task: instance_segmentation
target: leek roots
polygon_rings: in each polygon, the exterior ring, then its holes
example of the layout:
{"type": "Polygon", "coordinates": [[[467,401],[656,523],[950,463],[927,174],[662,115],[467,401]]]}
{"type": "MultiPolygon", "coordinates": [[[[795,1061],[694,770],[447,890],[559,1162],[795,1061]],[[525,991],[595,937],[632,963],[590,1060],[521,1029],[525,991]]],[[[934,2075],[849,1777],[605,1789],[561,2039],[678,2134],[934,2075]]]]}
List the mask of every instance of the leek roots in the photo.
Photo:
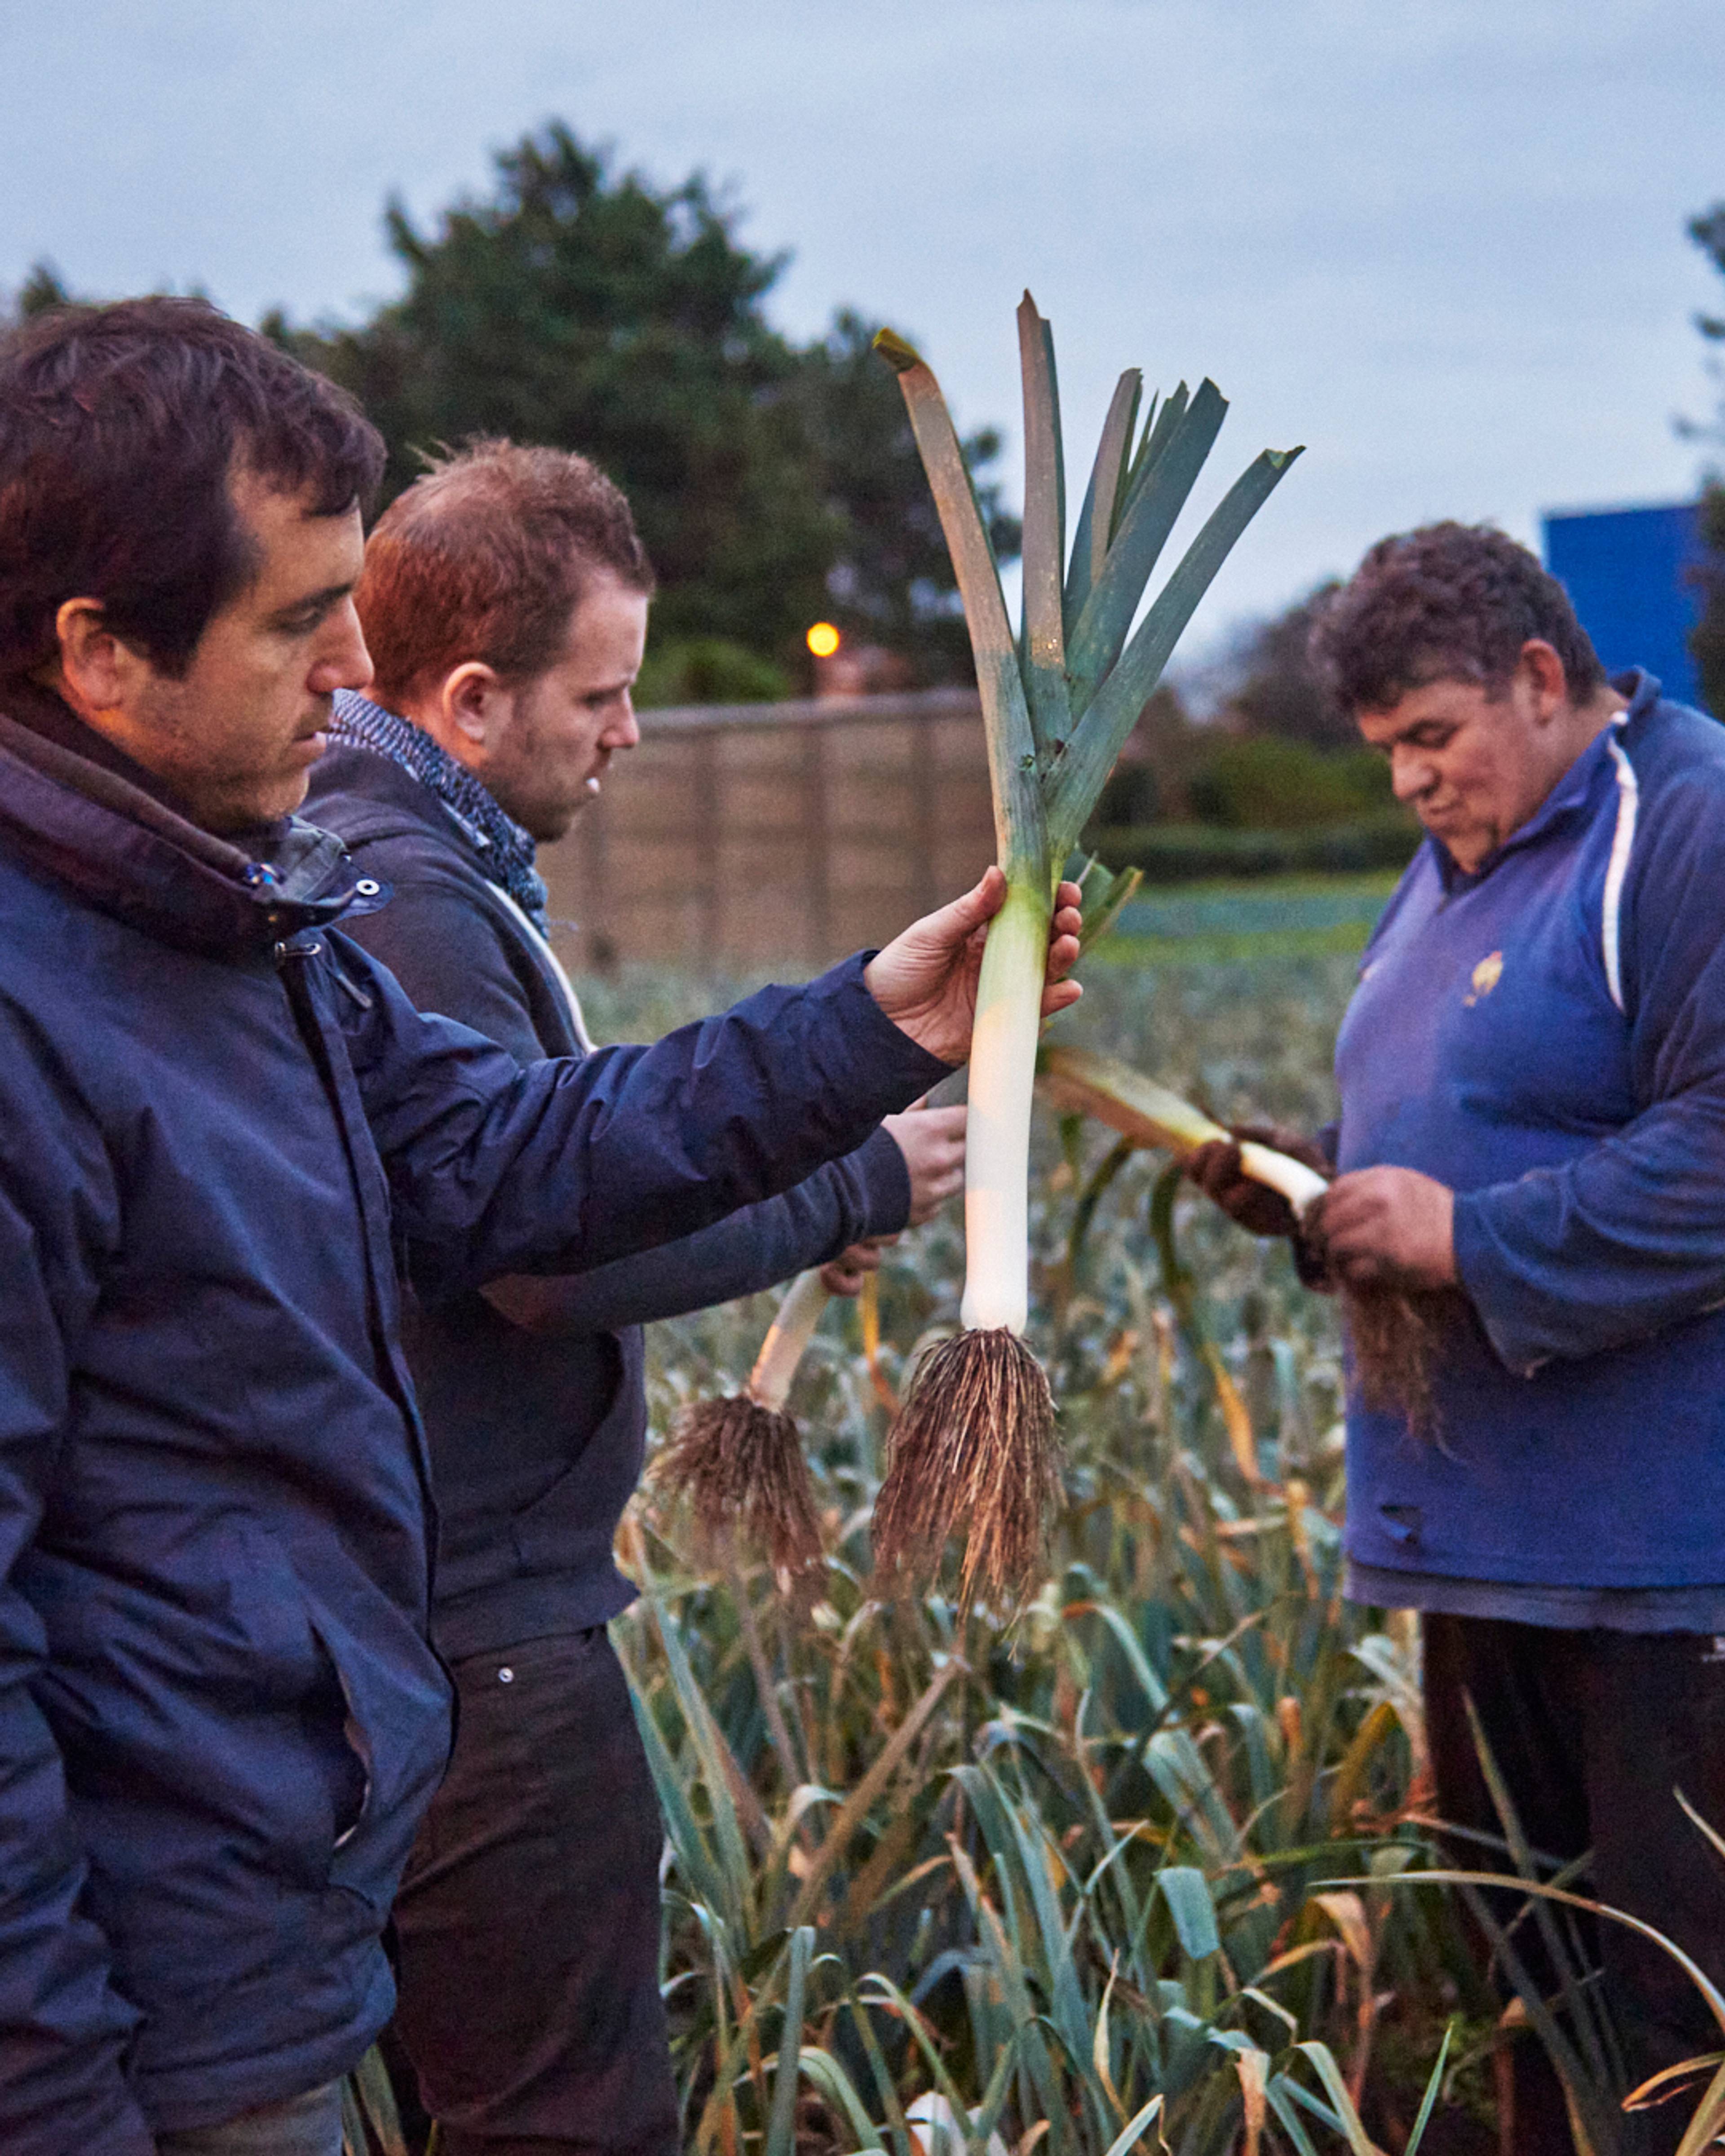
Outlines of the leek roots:
{"type": "Polygon", "coordinates": [[[1226,405],[1212,382],[1189,398],[1184,384],[1137,429],[1140,380],[1129,371],[1115,392],[1068,559],[1061,428],[1052,333],[1027,292],[1017,315],[1025,410],[1022,633],[1012,634],[992,548],[945,401],[933,372],[902,337],[882,331],[875,346],[895,368],[947,542],[971,638],[985,726],[999,859],[1009,893],[987,937],[971,1059],[966,1188],[967,1276],[961,1336],[925,1359],[896,1427],[876,1517],[879,1555],[888,1570],[936,1566],[948,1532],[963,1525],[963,1599],[979,1584],[1022,1590],[1032,1577],[1042,1517],[1059,1495],[1052,1404],[1045,1378],[1019,1339],[1027,1319],[1027,1191],[1030,1115],[1049,918],[1060,870],[1183,628],[1232,546],[1298,452],[1264,452],[1212,514],[1134,631],[1141,598],[1222,422],[1226,405]]]}
{"type": "Polygon", "coordinates": [[[1022,1597],[1034,1586],[1043,1545],[1043,1520],[1060,1495],[1060,1458],[1053,1399],[1042,1367],[1014,1331],[999,1327],[963,1332],[926,1356],[890,1440],[888,1470],[874,1514],[876,1568],[886,1584],[937,1568],[948,1537],[962,1525],[965,1544],[957,1594],[961,1609],[968,1609],[978,1586],[1022,1597]]]}
{"type": "Polygon", "coordinates": [[[766,1558],[783,1584],[803,1596],[820,1581],[824,1565],[818,1508],[798,1426],[785,1405],[800,1359],[830,1300],[817,1268],[799,1275],[785,1295],[742,1395],[694,1404],[682,1412],[651,1471],[654,1487],[685,1506],[692,1518],[697,1553],[706,1562],[735,1562],[739,1548],[766,1558]]]}

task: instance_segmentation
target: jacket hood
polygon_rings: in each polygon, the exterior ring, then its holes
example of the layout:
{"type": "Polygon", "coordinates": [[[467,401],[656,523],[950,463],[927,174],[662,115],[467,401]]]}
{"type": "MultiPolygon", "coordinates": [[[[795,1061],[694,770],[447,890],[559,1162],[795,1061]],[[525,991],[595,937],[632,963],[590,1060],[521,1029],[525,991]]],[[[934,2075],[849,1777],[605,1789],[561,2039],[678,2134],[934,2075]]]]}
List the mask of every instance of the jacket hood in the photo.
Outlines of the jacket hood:
{"type": "MultiPolygon", "coordinates": [[[[218,957],[243,957],[306,929],[331,922],[354,905],[380,896],[356,874],[341,840],[295,816],[263,826],[240,844],[205,831],[125,778],[0,711],[0,840],[39,873],[50,877],[96,908],[171,946],[218,957]]],[[[25,702],[14,688],[8,699],[17,710],[25,702]]]]}

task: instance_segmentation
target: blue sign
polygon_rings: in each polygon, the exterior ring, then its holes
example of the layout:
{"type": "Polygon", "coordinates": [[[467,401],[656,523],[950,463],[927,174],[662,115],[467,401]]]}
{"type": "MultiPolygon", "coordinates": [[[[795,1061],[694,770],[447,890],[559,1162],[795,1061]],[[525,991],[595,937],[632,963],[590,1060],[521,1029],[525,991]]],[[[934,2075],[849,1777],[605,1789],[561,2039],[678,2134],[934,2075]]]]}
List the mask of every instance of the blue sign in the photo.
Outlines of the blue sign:
{"type": "Polygon", "coordinates": [[[1609,673],[1640,665],[1660,679],[1666,696],[1692,705],[1700,703],[1700,675],[1686,641],[1700,617],[1704,600],[1693,574],[1704,557],[1697,504],[1549,514],[1543,518],[1545,565],[1563,584],[1609,673]]]}

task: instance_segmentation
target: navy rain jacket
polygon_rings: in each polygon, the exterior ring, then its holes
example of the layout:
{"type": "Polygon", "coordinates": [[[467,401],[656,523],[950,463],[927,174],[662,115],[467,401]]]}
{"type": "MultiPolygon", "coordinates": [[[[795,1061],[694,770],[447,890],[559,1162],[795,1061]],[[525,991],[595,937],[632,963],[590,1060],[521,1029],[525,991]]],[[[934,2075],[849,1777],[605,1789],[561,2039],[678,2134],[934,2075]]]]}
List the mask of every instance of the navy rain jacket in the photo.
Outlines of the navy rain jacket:
{"type": "Polygon", "coordinates": [[[855,959],[803,990],[772,989],[658,1045],[523,1067],[475,1034],[415,1012],[390,976],[331,925],[355,902],[357,878],[337,839],[298,821],[273,827],[250,852],[192,827],[111,771],[0,715],[0,2147],[10,2156],[146,2156],[154,2130],[214,2123],[349,2067],[391,2010],[391,1981],[378,1939],[407,1849],[448,1753],[447,1685],[426,1640],[429,1508],[424,1448],[397,1336],[397,1264],[449,1292],[500,1273],[583,1269],[701,1226],[845,1154],[942,1073],[873,1004],[855,959]]]}

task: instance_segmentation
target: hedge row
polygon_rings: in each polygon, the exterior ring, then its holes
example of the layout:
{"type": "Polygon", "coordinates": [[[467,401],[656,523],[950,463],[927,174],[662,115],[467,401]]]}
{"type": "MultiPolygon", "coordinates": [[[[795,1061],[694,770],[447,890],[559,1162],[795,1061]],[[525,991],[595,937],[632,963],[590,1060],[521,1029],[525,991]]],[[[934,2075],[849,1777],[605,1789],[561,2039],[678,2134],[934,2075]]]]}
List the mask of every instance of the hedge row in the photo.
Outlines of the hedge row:
{"type": "Polygon", "coordinates": [[[1173,885],[1209,879],[1267,877],[1301,874],[1333,874],[1403,869],[1411,858],[1421,838],[1418,825],[1399,808],[1320,828],[1293,830],[1233,830],[1199,824],[1158,824],[1092,829],[1083,843],[1111,868],[1140,867],[1148,886],[1173,885]]]}

